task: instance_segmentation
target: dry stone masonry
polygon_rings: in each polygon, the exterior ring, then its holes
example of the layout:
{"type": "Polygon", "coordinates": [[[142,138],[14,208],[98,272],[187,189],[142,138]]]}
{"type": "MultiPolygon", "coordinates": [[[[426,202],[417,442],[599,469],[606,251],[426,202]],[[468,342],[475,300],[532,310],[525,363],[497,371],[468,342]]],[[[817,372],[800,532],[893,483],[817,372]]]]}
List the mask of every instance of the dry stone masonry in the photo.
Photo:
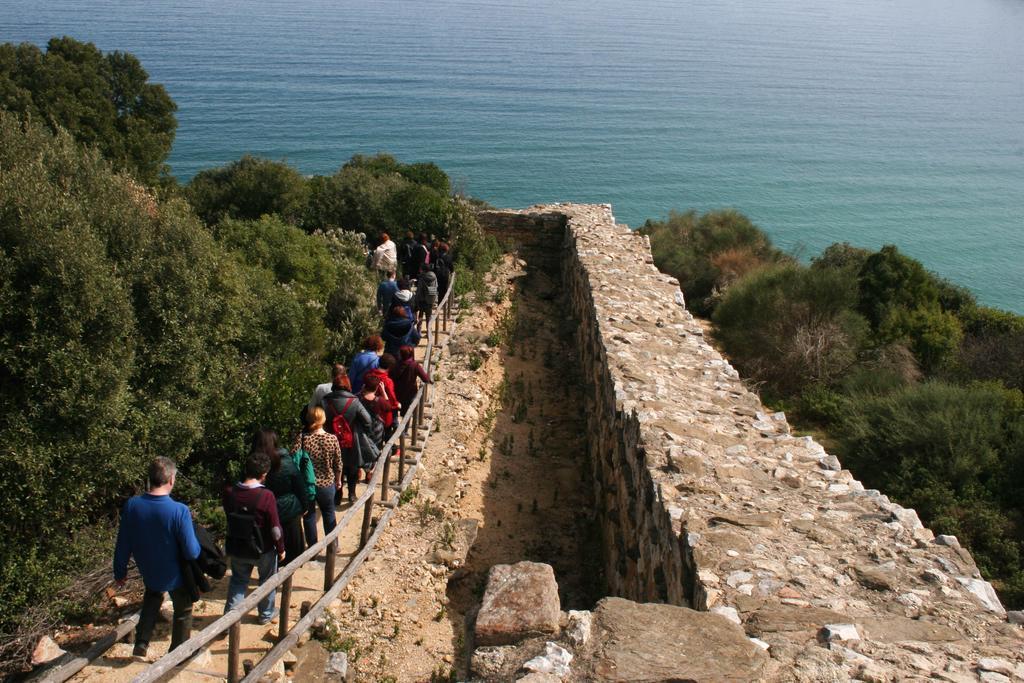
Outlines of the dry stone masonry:
{"type": "MultiPolygon", "coordinates": [[[[666,603],[712,613],[725,625],[738,626],[767,657],[747,659],[744,671],[705,672],[693,680],[892,680],[999,681],[1024,680],[1024,629],[1010,621],[991,586],[982,579],[971,556],[953,537],[932,535],[912,510],[900,507],[878,491],[868,490],[813,438],[793,436],[784,414],[769,412],[726,360],[705,339],[701,325],[687,311],[677,281],[654,268],[648,240],[615,223],[610,205],[555,204],[518,211],[481,211],[480,222],[506,242],[542,244],[560,256],[563,279],[578,326],[577,339],[589,422],[587,440],[594,471],[610,593],[637,603],[666,603]]],[[[598,668],[588,674],[599,680],[623,680],[598,668]]],[[[661,680],[663,667],[648,678],[661,680]]],[[[631,610],[616,602],[616,613],[631,610]]],[[[700,628],[687,637],[700,640],[700,628]]]]}

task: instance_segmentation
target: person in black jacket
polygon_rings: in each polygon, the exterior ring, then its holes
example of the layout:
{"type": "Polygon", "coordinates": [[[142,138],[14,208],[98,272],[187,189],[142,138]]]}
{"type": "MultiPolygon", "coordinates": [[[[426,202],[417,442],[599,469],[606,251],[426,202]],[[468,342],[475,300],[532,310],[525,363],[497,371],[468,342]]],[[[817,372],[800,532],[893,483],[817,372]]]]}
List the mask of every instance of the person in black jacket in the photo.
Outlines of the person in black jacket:
{"type": "Polygon", "coordinates": [[[454,270],[453,260],[450,253],[450,249],[447,243],[442,242],[439,246],[437,256],[433,263],[434,272],[437,278],[437,293],[438,301],[442,301],[448,290],[451,276],[451,274],[454,270]]]}
{"type": "Polygon", "coordinates": [[[275,496],[285,544],[285,558],[283,564],[287,564],[301,554],[305,548],[305,541],[303,533],[302,516],[309,508],[309,503],[306,486],[288,451],[279,447],[276,433],[269,429],[260,429],[253,435],[252,452],[263,452],[270,458],[271,468],[264,484],[275,496]]]}

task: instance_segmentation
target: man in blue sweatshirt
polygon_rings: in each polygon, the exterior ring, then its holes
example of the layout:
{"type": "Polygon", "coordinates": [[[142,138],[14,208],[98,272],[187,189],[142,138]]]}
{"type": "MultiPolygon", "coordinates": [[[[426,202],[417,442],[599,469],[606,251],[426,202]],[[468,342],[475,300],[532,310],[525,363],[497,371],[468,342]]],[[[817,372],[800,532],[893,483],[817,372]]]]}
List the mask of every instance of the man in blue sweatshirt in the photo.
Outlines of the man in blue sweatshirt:
{"type": "Polygon", "coordinates": [[[125,584],[129,558],[133,556],[145,586],[142,610],[136,632],[133,655],[146,658],[149,642],[166,592],[170,593],[173,609],[171,650],[188,640],[192,624],[192,601],[190,593],[183,583],[180,567],[182,554],[189,560],[197,559],[201,551],[194,530],[190,511],[186,505],[172,500],[169,495],[175,483],[176,464],[168,458],[158,457],[151,462],[148,472],[149,489],[147,493],[128,499],[123,508],[114,554],[114,579],[119,588],[125,584]]]}

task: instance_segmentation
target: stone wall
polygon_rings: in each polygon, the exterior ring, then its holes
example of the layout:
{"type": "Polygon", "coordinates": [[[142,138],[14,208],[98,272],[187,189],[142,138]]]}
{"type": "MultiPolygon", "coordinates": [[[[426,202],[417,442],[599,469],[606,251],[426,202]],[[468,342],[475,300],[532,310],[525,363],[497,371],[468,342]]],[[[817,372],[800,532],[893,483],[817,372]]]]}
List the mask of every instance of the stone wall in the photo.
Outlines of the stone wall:
{"type": "Polygon", "coordinates": [[[1024,680],[1024,636],[1020,627],[1011,625],[991,586],[981,578],[973,559],[952,537],[934,537],[915,514],[862,485],[813,439],[793,436],[783,413],[769,413],[726,360],[705,340],[701,325],[686,310],[678,282],[655,269],[648,240],[615,223],[610,205],[563,205],[480,214],[481,223],[508,243],[545,242],[561,257],[563,279],[578,325],[578,342],[589,424],[586,438],[593,465],[610,592],[630,600],[668,603],[712,611],[739,624],[772,656],[764,672],[765,680],[887,680],[934,677],[943,680],[1024,680]]]}

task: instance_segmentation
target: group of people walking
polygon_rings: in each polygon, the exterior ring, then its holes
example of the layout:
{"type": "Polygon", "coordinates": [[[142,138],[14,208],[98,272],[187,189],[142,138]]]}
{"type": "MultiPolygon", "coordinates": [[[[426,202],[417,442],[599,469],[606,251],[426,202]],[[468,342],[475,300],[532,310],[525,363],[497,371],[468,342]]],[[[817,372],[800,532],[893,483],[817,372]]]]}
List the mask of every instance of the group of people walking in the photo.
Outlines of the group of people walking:
{"type": "MultiPolygon", "coordinates": [[[[331,366],[329,381],[316,386],[300,414],[301,427],[286,448],[274,431],[266,428],[254,432],[239,480],[223,489],[222,500],[227,522],[225,546],[232,567],[224,613],[240,604],[255,568],[261,584],[318,541],[318,516],[326,536],[336,528],[338,506],[355,502],[357,483],[368,481],[384,445],[414,401],[420,382],[431,383],[431,378],[414,356],[423,325],[450,284],[453,265],[447,244],[421,235],[417,241],[410,232],[399,250],[386,233],[371,254],[371,265],[383,278],[377,293],[377,306],[383,318],[381,333],[367,336],[348,366],[338,363],[331,366]],[[397,266],[402,265],[403,279],[396,280],[397,266]]],[[[171,650],[189,638],[192,620],[192,605],[198,594],[186,587],[191,565],[221,553],[204,529],[195,523],[187,506],[170,498],[178,474],[174,461],[156,457],[148,469],[148,492],[130,499],[123,508],[114,557],[114,579],[119,586],[126,581],[129,558],[134,558],[146,588],[133,653],[145,658],[164,593],[170,593],[174,609],[171,650]]],[[[258,605],[258,622],[266,624],[276,619],[275,592],[269,593],[258,605]]]]}

